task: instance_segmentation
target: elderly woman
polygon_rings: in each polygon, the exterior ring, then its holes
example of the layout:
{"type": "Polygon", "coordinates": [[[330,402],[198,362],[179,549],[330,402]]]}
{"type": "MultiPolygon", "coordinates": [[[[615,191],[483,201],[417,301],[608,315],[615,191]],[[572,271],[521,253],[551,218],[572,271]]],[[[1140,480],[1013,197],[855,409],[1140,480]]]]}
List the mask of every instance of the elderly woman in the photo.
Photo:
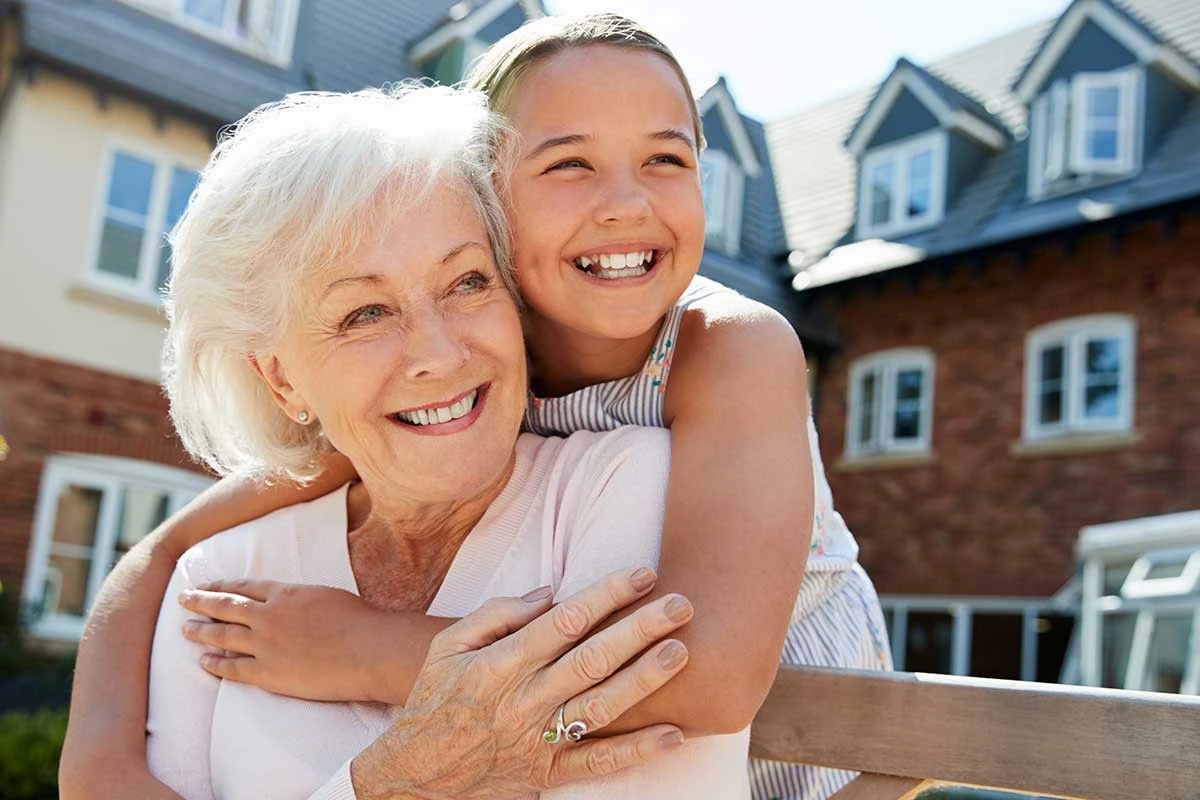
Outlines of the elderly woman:
{"type": "Polygon", "coordinates": [[[361,480],[319,499],[240,526],[191,549],[180,561],[162,607],[152,653],[147,749],[150,772],[186,798],[391,797],[512,797],[568,781],[542,797],[732,797],[744,791],[745,741],[719,736],[681,743],[677,728],[656,726],[612,739],[579,742],[678,672],[687,653],[669,640],[592,690],[631,656],[690,617],[688,602],[676,596],[645,607],[557,661],[555,657],[606,613],[646,591],[654,576],[645,570],[584,590],[616,567],[657,562],[669,457],[666,432],[637,429],[550,439],[518,434],[528,389],[521,328],[504,251],[505,235],[487,164],[494,133],[481,99],[444,89],[406,88],[387,92],[299,95],[252,113],[219,146],[176,233],[166,364],[173,419],[188,449],[218,472],[311,478],[321,450],[333,446],[351,460],[361,480]],[[377,609],[453,617],[468,615],[491,597],[525,595],[462,620],[437,638],[406,707],[298,700],[215,678],[203,670],[180,629],[197,623],[175,601],[179,594],[213,581],[263,579],[330,586],[356,593],[377,609]],[[578,598],[489,647],[559,599],[583,590],[578,598]],[[610,770],[662,755],[603,779],[578,780],[590,770],[610,770]]]}

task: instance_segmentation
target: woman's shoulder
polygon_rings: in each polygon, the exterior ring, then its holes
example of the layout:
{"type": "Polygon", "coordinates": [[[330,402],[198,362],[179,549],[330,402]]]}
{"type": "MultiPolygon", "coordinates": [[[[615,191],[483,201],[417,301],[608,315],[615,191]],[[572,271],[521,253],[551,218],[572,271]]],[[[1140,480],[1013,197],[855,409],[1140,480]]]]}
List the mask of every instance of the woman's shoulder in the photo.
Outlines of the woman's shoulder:
{"type": "Polygon", "coordinates": [[[670,434],[666,429],[628,425],[609,431],[598,432],[582,430],[565,437],[545,437],[523,433],[518,443],[519,451],[536,464],[533,472],[548,475],[572,476],[581,478],[600,477],[626,464],[633,464],[646,468],[661,467],[668,470],[670,455],[670,434]]]}
{"type": "Polygon", "coordinates": [[[259,518],[222,531],[190,548],[178,562],[178,567],[196,582],[215,579],[256,578],[301,582],[305,577],[302,573],[304,564],[328,557],[330,550],[346,550],[346,485],[314,500],[285,507],[259,518]]]}

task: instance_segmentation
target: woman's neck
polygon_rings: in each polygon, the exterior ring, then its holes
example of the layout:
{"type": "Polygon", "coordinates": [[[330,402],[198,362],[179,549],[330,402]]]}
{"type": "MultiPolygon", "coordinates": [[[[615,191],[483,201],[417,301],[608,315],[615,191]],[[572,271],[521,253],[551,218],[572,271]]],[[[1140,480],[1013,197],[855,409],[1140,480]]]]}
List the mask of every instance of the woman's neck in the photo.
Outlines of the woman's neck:
{"type": "Polygon", "coordinates": [[[361,596],[371,605],[393,611],[426,611],[433,600],[462,544],[507,484],[515,464],[515,453],[500,478],[477,496],[452,502],[436,503],[397,502],[387,486],[371,488],[366,482],[352,485],[348,494],[348,541],[351,565],[361,596]]]}
{"type": "Polygon", "coordinates": [[[575,331],[533,314],[527,314],[524,326],[529,356],[532,362],[531,385],[535,395],[542,397],[559,397],[593,385],[628,377],[639,372],[649,357],[661,327],[661,321],[645,333],[630,339],[601,338],[575,331]]]}

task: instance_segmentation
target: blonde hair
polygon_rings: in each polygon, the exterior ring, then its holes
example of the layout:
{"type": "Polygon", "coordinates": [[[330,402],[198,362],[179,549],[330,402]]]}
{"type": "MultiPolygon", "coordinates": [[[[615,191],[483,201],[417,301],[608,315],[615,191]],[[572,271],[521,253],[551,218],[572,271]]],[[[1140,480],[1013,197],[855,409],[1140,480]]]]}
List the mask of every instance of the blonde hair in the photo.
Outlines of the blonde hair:
{"type": "Polygon", "coordinates": [[[697,150],[704,150],[704,140],[701,120],[695,98],[681,66],[671,50],[658,38],[634,21],[614,13],[599,13],[577,16],[548,16],[526,23],[491,46],[472,66],[464,82],[465,88],[486,93],[493,110],[503,115],[508,112],[520,78],[540,61],[571,48],[589,45],[608,45],[651,52],[665,59],[678,76],[686,95],[692,119],[697,150]]]}
{"type": "Polygon", "coordinates": [[[415,207],[446,180],[463,189],[487,231],[501,276],[514,297],[506,224],[494,186],[490,160],[498,129],[482,95],[442,87],[402,84],[389,88],[351,93],[298,93],[254,110],[224,134],[172,236],[172,274],[166,298],[168,328],[164,356],[164,380],[173,420],[186,449],[219,474],[284,475],[301,481],[313,477],[323,440],[318,425],[301,426],[285,415],[248,359],[278,343],[300,310],[293,288],[311,271],[352,258],[389,221],[415,207]]]}

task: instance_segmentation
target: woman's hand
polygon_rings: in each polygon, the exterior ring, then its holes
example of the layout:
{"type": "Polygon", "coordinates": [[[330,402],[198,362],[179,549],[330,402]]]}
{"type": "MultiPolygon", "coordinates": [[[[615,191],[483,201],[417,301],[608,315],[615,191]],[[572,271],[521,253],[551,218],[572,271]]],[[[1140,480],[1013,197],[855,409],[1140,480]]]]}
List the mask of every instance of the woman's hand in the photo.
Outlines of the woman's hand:
{"type": "Polygon", "coordinates": [[[407,700],[408,692],[426,656],[431,638],[449,626],[452,620],[416,614],[398,614],[374,608],[353,593],[335,588],[247,579],[221,582],[181,594],[179,601],[183,607],[210,620],[191,620],[182,628],[185,638],[214,650],[202,656],[201,665],[214,676],[252,685],[278,694],[319,701],[378,701],[401,706],[407,700]]]}
{"type": "Polygon", "coordinates": [[[495,599],[437,636],[401,719],[353,761],[351,774],[357,798],[453,798],[460,800],[513,797],[635,766],[679,747],[683,734],[672,725],[654,725],[610,738],[548,744],[542,734],[555,730],[556,709],[565,702],[565,723],[583,722],[590,737],[671,679],[686,665],[687,651],[676,639],[654,643],[691,619],[692,606],[680,595],[667,595],[572,648],[602,620],[648,593],[657,578],[649,569],[613,573],[550,610],[549,589],[518,599],[495,599]]]}

